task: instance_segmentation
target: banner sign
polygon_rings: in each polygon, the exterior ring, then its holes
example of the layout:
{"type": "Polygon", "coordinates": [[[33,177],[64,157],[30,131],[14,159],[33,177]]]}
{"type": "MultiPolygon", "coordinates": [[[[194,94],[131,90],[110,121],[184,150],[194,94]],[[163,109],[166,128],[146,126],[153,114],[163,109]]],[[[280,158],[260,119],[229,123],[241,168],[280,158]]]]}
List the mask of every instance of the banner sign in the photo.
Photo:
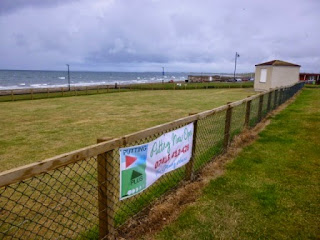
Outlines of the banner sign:
{"type": "Polygon", "coordinates": [[[179,168],[188,163],[192,155],[192,149],[194,125],[191,123],[181,128],[162,135],[151,142],[141,145],[124,148],[120,148],[120,200],[133,196],[141,192],[147,188],[163,175],[178,168],[179,168]]]}

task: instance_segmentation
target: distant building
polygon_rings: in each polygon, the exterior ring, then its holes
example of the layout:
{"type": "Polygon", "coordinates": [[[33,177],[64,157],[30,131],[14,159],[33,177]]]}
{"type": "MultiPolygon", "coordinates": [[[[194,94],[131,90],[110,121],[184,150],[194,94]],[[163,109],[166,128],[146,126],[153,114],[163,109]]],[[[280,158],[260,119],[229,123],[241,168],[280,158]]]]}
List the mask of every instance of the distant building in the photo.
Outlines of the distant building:
{"type": "Polygon", "coordinates": [[[226,77],[218,75],[188,75],[188,81],[191,82],[203,82],[220,81],[226,81],[227,79],[226,77]]]}
{"type": "Polygon", "coordinates": [[[257,91],[267,91],[274,88],[288,86],[298,82],[299,78],[300,65],[295,64],[279,60],[271,61],[255,65],[256,67],[255,73],[254,88],[257,91]]]}
{"type": "Polygon", "coordinates": [[[300,81],[315,81],[316,84],[320,84],[320,73],[300,73],[300,78],[299,76],[300,81]]]}

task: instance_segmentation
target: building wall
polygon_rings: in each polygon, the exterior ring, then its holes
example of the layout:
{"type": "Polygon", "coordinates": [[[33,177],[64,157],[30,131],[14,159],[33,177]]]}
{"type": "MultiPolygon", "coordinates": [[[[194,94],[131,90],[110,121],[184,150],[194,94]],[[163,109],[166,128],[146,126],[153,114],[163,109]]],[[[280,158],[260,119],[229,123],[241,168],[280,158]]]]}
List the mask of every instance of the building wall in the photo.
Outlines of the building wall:
{"type": "Polygon", "coordinates": [[[300,67],[288,66],[274,66],[273,69],[273,73],[271,83],[271,88],[273,88],[287,86],[297,83],[299,81],[299,77],[300,67]]]}
{"type": "Polygon", "coordinates": [[[273,67],[271,66],[256,66],[255,74],[254,87],[255,91],[268,91],[271,87],[271,80],[273,72],[273,67]],[[267,69],[267,71],[266,82],[260,82],[261,73],[261,69],[267,69]]]}

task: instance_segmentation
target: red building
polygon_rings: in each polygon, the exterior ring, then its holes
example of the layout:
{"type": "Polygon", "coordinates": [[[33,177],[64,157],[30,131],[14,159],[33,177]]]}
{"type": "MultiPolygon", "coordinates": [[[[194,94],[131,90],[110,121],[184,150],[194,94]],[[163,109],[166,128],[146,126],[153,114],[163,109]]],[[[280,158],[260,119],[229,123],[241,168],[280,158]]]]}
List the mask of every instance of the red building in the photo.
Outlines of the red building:
{"type": "Polygon", "coordinates": [[[317,83],[315,84],[320,84],[320,73],[300,73],[299,76],[300,81],[314,81],[317,83]]]}

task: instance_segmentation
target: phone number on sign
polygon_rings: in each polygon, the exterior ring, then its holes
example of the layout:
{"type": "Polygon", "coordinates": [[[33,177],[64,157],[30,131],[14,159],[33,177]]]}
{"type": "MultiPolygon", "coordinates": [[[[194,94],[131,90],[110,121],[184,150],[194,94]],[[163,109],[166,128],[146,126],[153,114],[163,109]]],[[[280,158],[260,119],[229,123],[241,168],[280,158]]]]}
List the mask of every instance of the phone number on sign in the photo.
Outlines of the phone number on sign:
{"type": "Polygon", "coordinates": [[[190,148],[189,144],[188,144],[183,147],[183,148],[175,150],[172,154],[169,154],[161,159],[157,161],[156,161],[155,165],[155,169],[156,169],[163,164],[164,164],[171,160],[169,159],[176,158],[181,154],[184,153],[188,152],[190,148]]]}

